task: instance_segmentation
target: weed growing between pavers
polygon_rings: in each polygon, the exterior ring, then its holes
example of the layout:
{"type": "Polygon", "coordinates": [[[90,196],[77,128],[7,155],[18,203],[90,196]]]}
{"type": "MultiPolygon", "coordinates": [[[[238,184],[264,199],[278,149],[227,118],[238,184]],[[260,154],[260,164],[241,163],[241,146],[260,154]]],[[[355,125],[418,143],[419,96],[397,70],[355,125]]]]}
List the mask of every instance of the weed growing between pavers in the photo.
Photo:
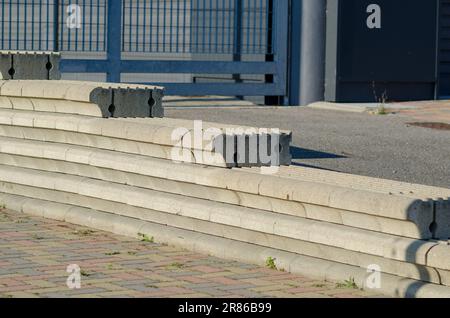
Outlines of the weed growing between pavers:
{"type": "Polygon", "coordinates": [[[78,230],[73,232],[73,234],[83,236],[89,236],[95,233],[95,231],[88,229],[84,229],[82,230],[78,230]]]}
{"type": "Polygon", "coordinates": [[[118,251],[114,251],[112,252],[106,252],[105,255],[110,256],[120,255],[122,253],[118,251]]]}
{"type": "Polygon", "coordinates": [[[138,233],[138,236],[142,242],[154,243],[154,236],[150,237],[146,234],[140,233],[138,233]]]}
{"type": "Polygon", "coordinates": [[[171,268],[181,269],[185,267],[185,265],[181,263],[176,262],[171,264],[167,267],[170,269],[171,268]]]}
{"type": "Polygon", "coordinates": [[[91,274],[83,270],[80,271],[81,276],[86,277],[92,276],[91,275],[91,274]]]}
{"type": "Polygon", "coordinates": [[[343,282],[336,283],[336,287],[338,288],[355,289],[359,289],[359,288],[356,283],[354,279],[355,278],[348,278],[350,279],[346,280],[343,282]]]}
{"type": "Polygon", "coordinates": [[[266,267],[268,267],[268,268],[273,270],[277,270],[277,265],[276,267],[275,260],[277,259],[270,257],[269,256],[266,260],[266,267]]]}

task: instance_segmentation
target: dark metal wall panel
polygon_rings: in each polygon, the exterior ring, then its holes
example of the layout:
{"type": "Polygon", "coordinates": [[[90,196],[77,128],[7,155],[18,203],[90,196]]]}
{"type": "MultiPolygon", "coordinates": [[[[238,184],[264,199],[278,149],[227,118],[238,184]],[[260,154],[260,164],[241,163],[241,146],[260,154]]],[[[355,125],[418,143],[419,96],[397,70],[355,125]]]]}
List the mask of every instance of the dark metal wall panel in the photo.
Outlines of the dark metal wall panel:
{"type": "Polygon", "coordinates": [[[439,17],[439,84],[439,90],[438,95],[442,98],[448,98],[450,95],[450,0],[440,0],[439,17]]]}
{"type": "Polygon", "coordinates": [[[327,49],[326,86],[326,99],[330,101],[347,102],[373,102],[378,101],[382,98],[397,101],[423,99],[433,99],[435,95],[435,88],[437,80],[436,72],[437,24],[437,0],[328,0],[328,7],[327,49]],[[380,11],[380,27],[369,27],[367,21],[373,12],[368,9],[377,4],[380,11]]]}

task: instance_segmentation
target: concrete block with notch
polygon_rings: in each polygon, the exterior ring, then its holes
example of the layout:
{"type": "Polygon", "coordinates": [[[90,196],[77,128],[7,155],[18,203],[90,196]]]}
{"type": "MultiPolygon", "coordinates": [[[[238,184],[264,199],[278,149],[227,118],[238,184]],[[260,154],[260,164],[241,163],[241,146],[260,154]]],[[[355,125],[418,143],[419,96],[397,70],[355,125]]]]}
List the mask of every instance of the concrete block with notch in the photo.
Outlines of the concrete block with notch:
{"type": "Polygon", "coordinates": [[[61,58],[60,53],[53,52],[31,51],[0,51],[0,79],[13,80],[58,80],[62,77],[59,70],[60,58],[61,58]]]}
{"type": "MultiPolygon", "coordinates": [[[[0,96],[17,97],[26,97],[36,99],[57,99],[76,102],[95,104],[101,113],[101,117],[161,117],[164,115],[162,102],[163,88],[152,86],[139,86],[103,83],[68,81],[48,81],[14,80],[0,82],[0,96]]],[[[54,111],[59,111],[56,107],[54,111]]]]}
{"type": "Polygon", "coordinates": [[[10,80],[11,78],[11,74],[12,63],[11,54],[5,53],[7,52],[1,52],[0,50],[0,80],[10,80]]]}

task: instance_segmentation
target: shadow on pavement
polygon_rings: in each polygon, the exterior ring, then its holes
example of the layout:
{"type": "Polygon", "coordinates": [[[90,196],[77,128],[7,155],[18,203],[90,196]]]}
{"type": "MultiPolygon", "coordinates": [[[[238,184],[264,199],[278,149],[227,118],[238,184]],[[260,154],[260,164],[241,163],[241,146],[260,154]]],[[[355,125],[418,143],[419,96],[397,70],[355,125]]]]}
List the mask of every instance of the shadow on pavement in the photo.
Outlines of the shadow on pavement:
{"type": "Polygon", "coordinates": [[[347,158],[346,156],[330,153],[324,152],[308,149],[291,146],[291,150],[292,158],[293,160],[304,159],[340,159],[347,158]]]}

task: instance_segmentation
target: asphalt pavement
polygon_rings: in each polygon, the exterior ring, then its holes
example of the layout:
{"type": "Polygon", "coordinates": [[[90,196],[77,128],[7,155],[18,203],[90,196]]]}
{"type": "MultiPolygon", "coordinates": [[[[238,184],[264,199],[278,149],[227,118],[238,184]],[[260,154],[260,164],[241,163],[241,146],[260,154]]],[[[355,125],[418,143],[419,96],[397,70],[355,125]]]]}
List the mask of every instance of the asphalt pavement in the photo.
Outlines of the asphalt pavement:
{"type": "Polygon", "coordinates": [[[211,107],[194,109],[167,108],[167,117],[193,119],[234,124],[293,130],[293,145],[292,150],[295,164],[348,173],[450,188],[450,130],[437,130],[407,125],[417,120],[407,114],[376,115],[367,113],[357,113],[299,107],[273,108],[248,107],[240,108],[215,108],[211,107]]]}

